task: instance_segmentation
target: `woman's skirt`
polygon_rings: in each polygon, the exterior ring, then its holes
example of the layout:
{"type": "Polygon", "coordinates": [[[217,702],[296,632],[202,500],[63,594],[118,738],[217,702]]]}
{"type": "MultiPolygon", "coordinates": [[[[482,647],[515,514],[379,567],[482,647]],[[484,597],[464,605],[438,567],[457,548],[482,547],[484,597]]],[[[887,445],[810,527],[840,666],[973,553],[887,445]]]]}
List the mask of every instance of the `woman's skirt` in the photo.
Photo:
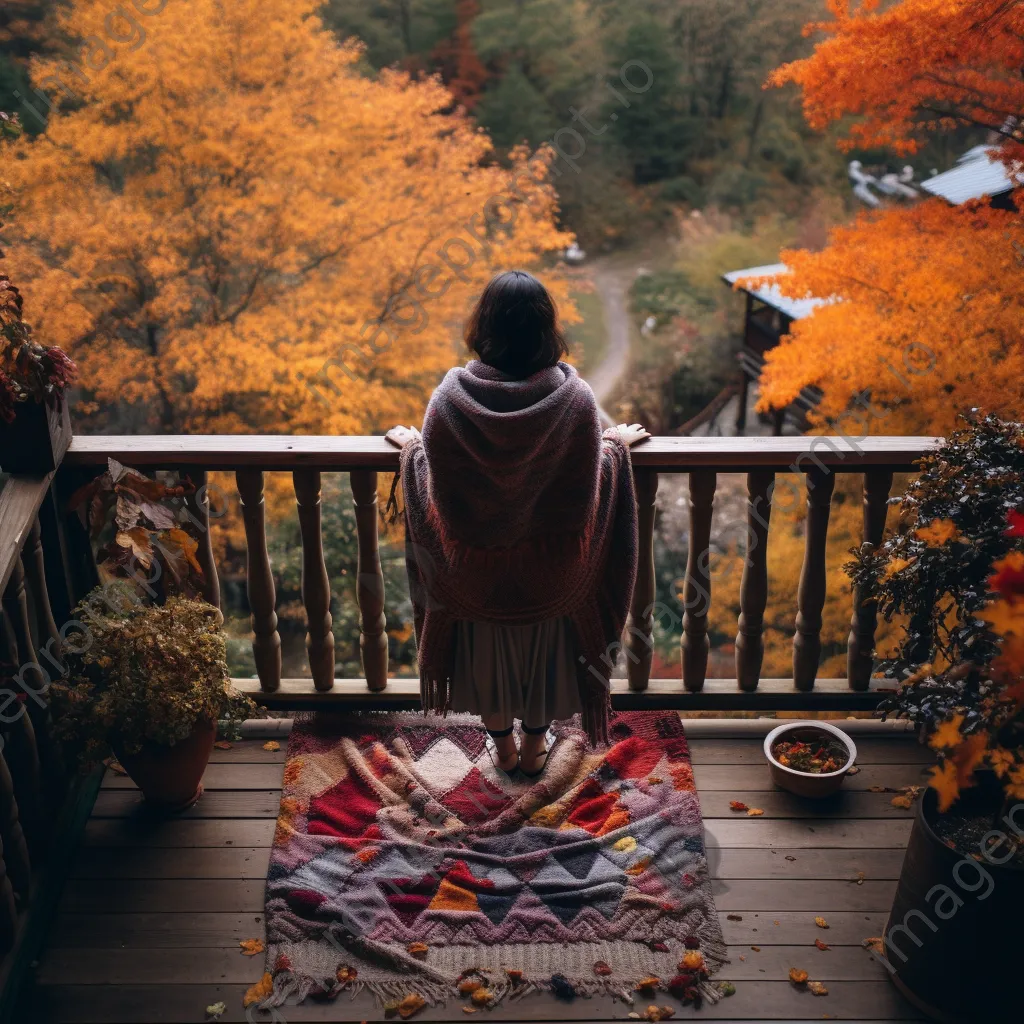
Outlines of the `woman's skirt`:
{"type": "Polygon", "coordinates": [[[529,625],[501,625],[463,620],[457,622],[455,628],[456,651],[451,710],[477,714],[486,719],[495,719],[491,727],[517,719],[532,727],[542,726],[554,719],[567,719],[582,710],[577,679],[574,632],[571,619],[565,617],[529,625]]]}

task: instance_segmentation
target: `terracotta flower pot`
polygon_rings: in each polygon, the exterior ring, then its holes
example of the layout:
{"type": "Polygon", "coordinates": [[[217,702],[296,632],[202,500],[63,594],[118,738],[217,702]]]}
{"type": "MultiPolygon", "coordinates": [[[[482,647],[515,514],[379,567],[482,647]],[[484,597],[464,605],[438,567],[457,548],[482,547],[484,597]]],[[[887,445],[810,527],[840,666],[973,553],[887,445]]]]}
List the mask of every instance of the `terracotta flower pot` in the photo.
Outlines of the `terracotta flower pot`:
{"type": "Polygon", "coordinates": [[[216,735],[216,723],[200,721],[190,736],[172,746],[150,743],[137,753],[124,753],[114,741],[111,745],[121,764],[142,792],[147,802],[168,811],[182,810],[193,805],[202,795],[202,778],[211,755],[216,735]]]}
{"type": "Polygon", "coordinates": [[[824,721],[798,721],[784,724],[772,730],[766,737],[764,743],[764,754],[769,764],[772,780],[778,786],[800,796],[810,798],[822,798],[830,796],[838,791],[847,773],[856,760],[857,750],[851,738],[841,730],[824,721]],[[838,739],[846,747],[847,757],[845,764],[838,771],[818,774],[801,772],[781,764],[772,753],[773,748],[779,741],[822,739],[838,739]]]}

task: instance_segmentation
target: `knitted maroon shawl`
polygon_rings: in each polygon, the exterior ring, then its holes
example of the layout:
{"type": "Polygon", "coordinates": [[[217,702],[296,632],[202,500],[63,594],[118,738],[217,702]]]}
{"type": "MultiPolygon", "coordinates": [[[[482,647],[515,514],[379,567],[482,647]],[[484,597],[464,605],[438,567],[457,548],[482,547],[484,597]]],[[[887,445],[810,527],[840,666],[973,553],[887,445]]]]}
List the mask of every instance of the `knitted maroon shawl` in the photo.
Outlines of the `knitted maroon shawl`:
{"type": "Polygon", "coordinates": [[[427,405],[421,441],[408,444],[401,453],[401,478],[405,507],[407,564],[414,607],[423,710],[444,713],[449,709],[454,658],[454,623],[461,619],[506,624],[528,624],[568,615],[574,626],[584,727],[594,743],[606,740],[609,678],[618,650],[637,567],[637,510],[628,449],[619,439],[603,439],[594,394],[573,367],[563,362],[517,381],[478,360],[449,371],[427,405]]]}

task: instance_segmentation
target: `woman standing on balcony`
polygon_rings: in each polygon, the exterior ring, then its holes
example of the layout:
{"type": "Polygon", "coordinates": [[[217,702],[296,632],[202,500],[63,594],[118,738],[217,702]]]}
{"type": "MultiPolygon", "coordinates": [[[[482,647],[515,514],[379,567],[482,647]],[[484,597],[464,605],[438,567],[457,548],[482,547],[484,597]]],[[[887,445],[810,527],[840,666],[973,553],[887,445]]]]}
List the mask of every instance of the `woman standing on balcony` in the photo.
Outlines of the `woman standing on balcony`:
{"type": "Polygon", "coordinates": [[[637,567],[637,514],[628,447],[650,436],[637,424],[602,431],[594,395],[572,366],[560,360],[568,351],[552,297],[538,280],[523,271],[508,271],[490,280],[465,327],[467,347],[478,358],[449,371],[428,404],[421,436],[414,428],[394,427],[386,437],[400,447],[407,544],[406,557],[414,608],[423,709],[427,712],[463,711],[480,715],[494,743],[498,767],[533,777],[542,772],[547,753],[545,738],[550,721],[579,713],[592,742],[607,739],[609,679],[625,620],[637,567]],[[513,719],[522,723],[522,741],[517,752],[513,719]]]}

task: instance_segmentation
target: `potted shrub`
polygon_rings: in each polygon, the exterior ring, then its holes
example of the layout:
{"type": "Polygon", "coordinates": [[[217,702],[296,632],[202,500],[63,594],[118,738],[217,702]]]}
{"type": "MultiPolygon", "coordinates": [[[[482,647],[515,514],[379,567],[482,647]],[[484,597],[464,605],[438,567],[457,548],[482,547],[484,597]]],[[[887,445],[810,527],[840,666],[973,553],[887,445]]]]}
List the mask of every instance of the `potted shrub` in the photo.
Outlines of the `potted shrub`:
{"type": "MultiPolygon", "coordinates": [[[[66,394],[75,374],[74,364],[60,348],[42,346],[33,339],[31,327],[23,318],[23,297],[6,274],[0,271],[0,453],[0,468],[9,473],[46,473],[55,469],[70,443],[71,429],[66,394]]],[[[0,141],[21,133],[17,118],[0,112],[0,141]]]]}
{"type": "Polygon", "coordinates": [[[70,634],[63,650],[68,668],[66,677],[50,688],[56,736],[85,768],[114,755],[150,802],[171,810],[191,806],[202,794],[201,780],[212,750],[219,721],[230,730],[255,713],[255,704],[230,686],[221,611],[201,600],[172,596],[162,605],[144,605],[131,585],[119,582],[97,587],[76,610],[75,617],[84,630],[70,634]]]}
{"type": "Polygon", "coordinates": [[[920,738],[934,749],[938,760],[918,807],[898,887],[881,946],[882,959],[900,990],[920,1009],[939,1020],[1001,1019],[1016,993],[1021,920],[1024,915],[1024,427],[989,417],[976,417],[921,463],[922,473],[902,501],[898,530],[875,552],[861,551],[847,569],[889,620],[899,614],[907,624],[895,654],[881,663],[885,674],[898,680],[898,690],[881,705],[883,715],[906,718],[918,724],[920,738]]]}

